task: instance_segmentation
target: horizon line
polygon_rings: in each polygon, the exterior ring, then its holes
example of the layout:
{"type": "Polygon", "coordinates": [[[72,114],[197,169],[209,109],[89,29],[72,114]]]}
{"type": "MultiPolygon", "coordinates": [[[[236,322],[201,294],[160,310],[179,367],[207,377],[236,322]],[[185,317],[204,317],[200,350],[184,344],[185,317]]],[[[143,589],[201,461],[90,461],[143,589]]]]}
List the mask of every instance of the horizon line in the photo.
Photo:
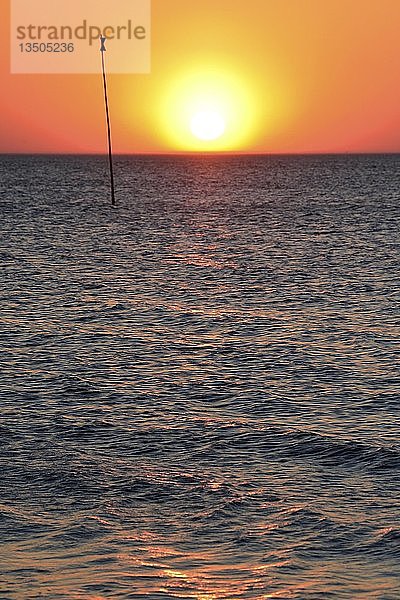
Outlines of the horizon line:
{"type": "MultiPolygon", "coordinates": [[[[228,151],[192,151],[170,152],[113,152],[113,156],[129,157],[130,156],[167,156],[180,156],[184,157],[203,156],[214,156],[218,157],[229,156],[321,156],[365,156],[400,155],[400,150],[394,151],[347,151],[315,152],[311,151],[299,152],[250,152],[228,151]]],[[[0,152],[0,156],[84,156],[107,157],[107,152],[0,152]]]]}

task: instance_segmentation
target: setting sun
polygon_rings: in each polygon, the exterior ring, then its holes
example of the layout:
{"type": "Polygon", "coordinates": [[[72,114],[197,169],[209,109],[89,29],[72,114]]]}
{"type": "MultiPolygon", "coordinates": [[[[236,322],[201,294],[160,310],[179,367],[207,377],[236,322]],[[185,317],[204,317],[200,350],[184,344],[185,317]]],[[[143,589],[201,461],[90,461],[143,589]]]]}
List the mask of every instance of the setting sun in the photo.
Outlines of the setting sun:
{"type": "Polygon", "coordinates": [[[225,68],[206,65],[194,66],[185,72],[177,75],[175,80],[169,81],[162,95],[159,113],[160,126],[167,144],[177,150],[200,151],[228,151],[240,149],[253,137],[259,115],[257,104],[251,91],[251,83],[247,84],[239,75],[225,68]]]}
{"type": "Polygon", "coordinates": [[[208,141],[216,139],[222,136],[225,130],[225,122],[222,116],[217,111],[209,110],[204,110],[196,113],[191,120],[190,128],[194,136],[201,140],[208,141]]]}

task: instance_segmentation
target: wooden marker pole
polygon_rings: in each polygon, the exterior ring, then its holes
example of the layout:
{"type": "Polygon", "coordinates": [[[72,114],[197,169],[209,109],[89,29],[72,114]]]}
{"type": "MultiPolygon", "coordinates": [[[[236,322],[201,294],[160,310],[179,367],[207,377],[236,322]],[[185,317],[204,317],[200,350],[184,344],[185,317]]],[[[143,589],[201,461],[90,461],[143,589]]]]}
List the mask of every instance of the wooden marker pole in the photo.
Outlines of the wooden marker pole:
{"type": "Polygon", "coordinates": [[[116,203],[115,200],[114,177],[113,168],[112,144],[111,142],[111,131],[108,100],[106,75],[105,66],[104,53],[106,50],[105,44],[106,38],[102,36],[100,38],[101,44],[101,48],[100,48],[102,60],[102,70],[103,78],[104,94],[106,117],[107,126],[108,142],[108,146],[109,162],[110,172],[111,194],[111,203],[114,208],[116,203]]]}

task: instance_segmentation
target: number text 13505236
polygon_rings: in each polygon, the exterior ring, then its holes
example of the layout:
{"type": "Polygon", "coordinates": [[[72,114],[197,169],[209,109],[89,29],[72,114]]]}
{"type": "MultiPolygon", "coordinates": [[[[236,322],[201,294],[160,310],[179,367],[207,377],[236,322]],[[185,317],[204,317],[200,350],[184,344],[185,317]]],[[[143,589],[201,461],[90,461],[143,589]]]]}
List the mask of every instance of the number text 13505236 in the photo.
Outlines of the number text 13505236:
{"type": "Polygon", "coordinates": [[[21,52],[31,53],[46,53],[59,53],[74,52],[75,48],[73,42],[67,43],[38,43],[27,42],[23,43],[20,43],[19,46],[21,52]]]}

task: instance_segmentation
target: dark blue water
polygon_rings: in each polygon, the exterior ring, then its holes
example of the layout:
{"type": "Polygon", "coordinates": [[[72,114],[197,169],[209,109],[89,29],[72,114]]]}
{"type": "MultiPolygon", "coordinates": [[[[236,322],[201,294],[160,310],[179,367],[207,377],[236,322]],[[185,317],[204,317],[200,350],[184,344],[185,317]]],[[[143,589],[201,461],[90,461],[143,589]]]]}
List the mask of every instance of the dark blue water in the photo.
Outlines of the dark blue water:
{"type": "Polygon", "coordinates": [[[400,402],[399,398],[400,332],[400,156],[284,157],[119,157],[116,162],[118,209],[110,209],[107,194],[107,162],[101,157],[4,157],[0,158],[1,263],[0,512],[0,596],[7,599],[56,598],[86,599],[127,598],[222,600],[249,598],[394,600],[400,598],[400,402]]]}

